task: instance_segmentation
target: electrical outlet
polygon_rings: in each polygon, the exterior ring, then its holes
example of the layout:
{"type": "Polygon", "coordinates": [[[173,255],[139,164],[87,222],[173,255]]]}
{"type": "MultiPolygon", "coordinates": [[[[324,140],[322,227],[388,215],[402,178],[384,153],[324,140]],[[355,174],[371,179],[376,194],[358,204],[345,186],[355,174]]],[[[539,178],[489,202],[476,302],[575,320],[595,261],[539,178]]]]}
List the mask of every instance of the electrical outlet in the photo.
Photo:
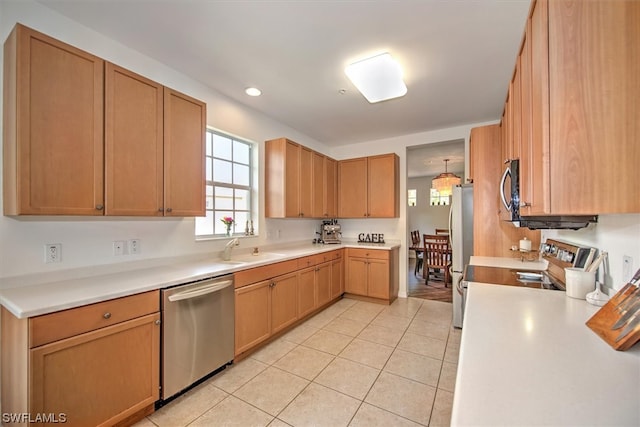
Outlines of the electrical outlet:
{"type": "Polygon", "coordinates": [[[622,275],[623,283],[626,283],[630,281],[632,277],[633,271],[633,258],[627,255],[623,256],[623,266],[622,275]]]}
{"type": "Polygon", "coordinates": [[[116,256],[120,256],[124,254],[125,242],[125,241],[120,240],[118,241],[113,241],[113,255],[116,256]]]}
{"type": "Polygon", "coordinates": [[[129,239],[128,244],[129,254],[135,255],[141,253],[141,240],[139,239],[129,239]]]}
{"type": "Polygon", "coordinates": [[[44,259],[45,263],[57,263],[61,262],[62,248],[60,242],[55,244],[45,244],[45,255],[44,259]]]}

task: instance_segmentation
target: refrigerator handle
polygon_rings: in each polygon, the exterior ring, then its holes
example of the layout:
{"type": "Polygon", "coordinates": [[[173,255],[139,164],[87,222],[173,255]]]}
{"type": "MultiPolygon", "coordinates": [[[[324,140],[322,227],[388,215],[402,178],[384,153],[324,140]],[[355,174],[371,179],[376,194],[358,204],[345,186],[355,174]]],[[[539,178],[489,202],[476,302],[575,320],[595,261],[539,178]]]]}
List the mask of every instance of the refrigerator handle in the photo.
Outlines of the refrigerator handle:
{"type": "MultiPolygon", "coordinates": [[[[452,197],[451,205],[449,211],[448,225],[449,237],[449,242],[450,250],[452,255],[451,255],[453,258],[453,237],[452,230],[453,232],[452,221],[454,206],[454,198],[452,197]]],[[[448,269],[449,269],[449,273],[452,278],[453,274],[453,264],[451,263],[448,269]]]]}

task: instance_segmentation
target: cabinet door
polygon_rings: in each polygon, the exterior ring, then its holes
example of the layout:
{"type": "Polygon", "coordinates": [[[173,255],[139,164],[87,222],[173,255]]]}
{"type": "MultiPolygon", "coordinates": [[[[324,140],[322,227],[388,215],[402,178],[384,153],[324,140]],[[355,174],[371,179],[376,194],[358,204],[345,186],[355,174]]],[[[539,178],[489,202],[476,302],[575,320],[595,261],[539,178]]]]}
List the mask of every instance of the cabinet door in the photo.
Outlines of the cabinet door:
{"type": "Polygon", "coordinates": [[[522,112],[521,103],[521,58],[517,57],[515,71],[512,80],[512,103],[511,107],[512,125],[512,131],[511,146],[510,150],[511,154],[510,159],[520,159],[521,139],[521,116],[522,112]]]}
{"type": "Polygon", "coordinates": [[[315,266],[298,271],[298,317],[301,318],[314,310],[316,306],[315,287],[315,266]]]}
{"type": "Polygon", "coordinates": [[[368,216],[367,203],[367,158],[357,158],[338,162],[338,217],[343,218],[360,218],[368,216]]]}
{"type": "Polygon", "coordinates": [[[311,198],[312,196],[311,211],[310,215],[315,218],[321,218],[325,216],[325,187],[326,183],[325,174],[325,157],[318,153],[312,151],[312,166],[311,171],[312,177],[311,179],[312,183],[311,198]]]}
{"type": "Polygon", "coordinates": [[[387,261],[375,259],[370,259],[367,261],[368,273],[368,284],[367,295],[371,297],[385,299],[389,299],[390,294],[389,290],[390,286],[390,281],[389,262],[387,261]]]}
{"type": "Polygon", "coordinates": [[[235,354],[237,355],[265,340],[270,336],[271,326],[271,316],[270,287],[271,281],[264,281],[255,284],[242,287],[235,290],[235,354]]]}
{"type": "Polygon", "coordinates": [[[155,402],[159,397],[159,360],[160,314],[156,313],[39,347],[31,350],[30,410],[31,414],[67,414],[66,426],[112,425],[155,402]]]}
{"type": "Polygon", "coordinates": [[[301,164],[300,152],[301,150],[299,145],[287,140],[285,150],[285,183],[284,181],[285,188],[284,199],[285,209],[285,217],[295,218],[300,216],[300,194],[302,186],[299,175],[301,164]]]}
{"type": "Polygon", "coordinates": [[[331,261],[331,299],[337,298],[344,293],[344,288],[343,261],[341,258],[331,261]]]}
{"type": "Polygon", "coordinates": [[[518,59],[520,67],[521,79],[521,144],[519,168],[520,180],[519,184],[520,194],[520,210],[521,214],[525,215],[529,214],[530,209],[531,191],[530,185],[532,140],[531,133],[531,117],[532,113],[531,98],[531,53],[530,48],[531,18],[527,22],[521,51],[518,59]]]}
{"type": "Polygon", "coordinates": [[[640,188],[638,176],[638,165],[640,161],[640,125],[638,103],[640,95],[640,57],[637,50],[640,37],[640,2],[632,0],[624,1],[548,1],[550,153],[550,211],[555,214],[640,213],[640,188]]]}
{"type": "Polygon", "coordinates": [[[298,318],[297,307],[297,302],[298,278],[296,273],[286,275],[275,278],[271,283],[271,334],[275,333],[295,322],[298,318]]]}
{"type": "Polygon", "coordinates": [[[391,218],[399,216],[399,159],[397,155],[393,154],[369,157],[368,160],[368,216],[379,218],[391,218]]]}
{"type": "Polygon", "coordinates": [[[529,158],[527,162],[530,171],[523,178],[525,182],[525,191],[529,192],[526,199],[521,197],[522,203],[530,203],[527,214],[550,214],[549,160],[549,49],[548,26],[548,5],[547,0],[537,0],[533,7],[528,25],[531,30],[529,38],[531,53],[531,146],[528,153],[529,158]]]}
{"type": "Polygon", "coordinates": [[[345,283],[345,292],[360,295],[367,296],[367,273],[368,275],[367,259],[362,258],[348,257],[347,260],[347,275],[345,283]]]}
{"type": "Polygon", "coordinates": [[[331,270],[331,262],[326,262],[316,267],[315,275],[315,279],[316,299],[317,299],[316,306],[319,307],[327,303],[331,300],[332,295],[331,294],[331,281],[332,277],[331,270]]]}
{"type": "Polygon", "coordinates": [[[111,63],[107,63],[105,75],[105,215],[150,216],[162,216],[163,208],[163,86],[111,63]]]}
{"type": "Polygon", "coordinates": [[[103,137],[104,89],[104,61],[99,58],[18,24],[5,43],[4,144],[4,212],[9,215],[32,214],[103,215],[104,195],[103,175],[104,151],[103,137]]]}
{"type": "Polygon", "coordinates": [[[326,157],[324,159],[324,176],[325,180],[324,189],[324,203],[325,211],[323,216],[327,218],[333,218],[337,217],[337,175],[338,177],[337,168],[337,161],[326,157]]]}
{"type": "Polygon", "coordinates": [[[299,213],[299,217],[313,217],[312,201],[313,189],[313,177],[312,179],[313,161],[312,159],[313,153],[310,149],[299,145],[300,155],[300,166],[298,178],[300,183],[300,187],[299,202],[300,200],[299,213]]]}
{"type": "Polygon", "coordinates": [[[206,118],[206,105],[202,102],[165,87],[164,92],[164,207],[166,216],[205,216],[205,140],[206,118]]]}

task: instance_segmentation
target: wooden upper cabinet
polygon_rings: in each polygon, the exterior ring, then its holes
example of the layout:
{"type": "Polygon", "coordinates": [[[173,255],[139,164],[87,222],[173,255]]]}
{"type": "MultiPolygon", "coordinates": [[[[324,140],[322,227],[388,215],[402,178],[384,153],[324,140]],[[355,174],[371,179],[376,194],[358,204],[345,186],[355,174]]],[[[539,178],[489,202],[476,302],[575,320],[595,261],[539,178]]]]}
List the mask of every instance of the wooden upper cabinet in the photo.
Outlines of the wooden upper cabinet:
{"type": "Polygon", "coordinates": [[[345,218],[359,218],[366,217],[387,218],[398,217],[399,213],[399,157],[392,153],[383,155],[345,160],[338,162],[338,190],[339,196],[338,201],[338,217],[345,218]]]}
{"type": "Polygon", "coordinates": [[[638,102],[640,95],[640,57],[637,52],[640,41],[640,2],[634,0],[618,1],[594,1],[549,2],[549,77],[550,159],[553,166],[550,170],[551,211],[555,213],[623,213],[640,212],[640,188],[637,177],[640,160],[640,126],[638,102]]]}
{"type": "Polygon", "coordinates": [[[368,180],[367,173],[367,158],[357,158],[355,159],[342,160],[338,162],[338,217],[343,218],[360,218],[368,216],[367,197],[368,180]]]}
{"type": "Polygon", "coordinates": [[[640,186],[636,185],[637,166],[640,161],[640,149],[637,140],[640,130],[639,112],[636,100],[640,97],[640,87],[637,77],[640,73],[640,57],[635,53],[640,39],[640,2],[629,0],[559,1],[537,0],[532,3],[519,60],[521,75],[522,141],[520,186],[523,215],[581,215],[640,212],[640,186]]]}
{"type": "Polygon", "coordinates": [[[336,218],[338,213],[337,210],[337,175],[338,177],[337,161],[328,157],[324,157],[324,210],[323,217],[328,218],[336,218]]]}
{"type": "Polygon", "coordinates": [[[530,91],[530,140],[528,144],[526,140],[523,146],[520,180],[522,213],[526,215],[542,215],[551,213],[549,180],[550,174],[550,165],[549,152],[550,148],[549,131],[549,54],[548,21],[548,4],[546,0],[539,0],[532,4],[531,12],[526,26],[525,43],[529,49],[522,54],[529,59],[530,91]]]}
{"type": "Polygon", "coordinates": [[[164,92],[164,206],[165,216],[205,216],[205,140],[206,118],[206,104],[198,100],[165,87],[164,92]]]}
{"type": "Polygon", "coordinates": [[[313,217],[312,203],[314,198],[313,195],[313,151],[303,146],[299,146],[300,166],[298,177],[300,183],[299,202],[299,217],[313,217]]]}
{"type": "Polygon", "coordinates": [[[326,183],[324,162],[325,164],[325,157],[317,152],[312,153],[311,184],[311,217],[318,218],[324,217],[325,213],[325,187],[326,183]]]}
{"type": "Polygon", "coordinates": [[[110,215],[137,215],[150,216],[163,215],[163,86],[111,63],[107,63],[105,77],[105,214],[110,215]]]}
{"type": "Polygon", "coordinates": [[[325,156],[286,138],[279,138],[265,142],[266,212],[266,218],[320,218],[327,217],[331,209],[335,209],[335,202],[330,205],[333,196],[329,196],[327,185],[335,186],[337,172],[335,168],[326,167],[325,163],[332,160],[325,156]]]}
{"type": "Polygon", "coordinates": [[[103,116],[104,64],[102,59],[23,26],[18,23],[4,44],[4,98],[3,145],[4,214],[9,215],[37,214],[90,215],[103,215],[104,196],[103,173],[103,116]]]}
{"type": "Polygon", "coordinates": [[[399,217],[399,157],[395,154],[389,154],[385,155],[368,157],[368,209],[369,217],[384,218],[399,217]]]}

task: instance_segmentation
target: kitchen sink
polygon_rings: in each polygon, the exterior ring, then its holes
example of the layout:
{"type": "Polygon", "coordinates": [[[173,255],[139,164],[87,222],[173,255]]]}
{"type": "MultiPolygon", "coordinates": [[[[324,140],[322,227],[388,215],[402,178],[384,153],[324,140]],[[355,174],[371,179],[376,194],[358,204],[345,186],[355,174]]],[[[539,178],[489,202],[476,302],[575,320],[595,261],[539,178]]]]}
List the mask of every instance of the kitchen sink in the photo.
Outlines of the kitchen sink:
{"type": "Polygon", "coordinates": [[[269,252],[260,252],[257,254],[245,254],[231,257],[232,259],[228,261],[222,261],[220,262],[231,264],[235,263],[238,264],[276,260],[285,257],[286,255],[281,253],[269,252]]]}

